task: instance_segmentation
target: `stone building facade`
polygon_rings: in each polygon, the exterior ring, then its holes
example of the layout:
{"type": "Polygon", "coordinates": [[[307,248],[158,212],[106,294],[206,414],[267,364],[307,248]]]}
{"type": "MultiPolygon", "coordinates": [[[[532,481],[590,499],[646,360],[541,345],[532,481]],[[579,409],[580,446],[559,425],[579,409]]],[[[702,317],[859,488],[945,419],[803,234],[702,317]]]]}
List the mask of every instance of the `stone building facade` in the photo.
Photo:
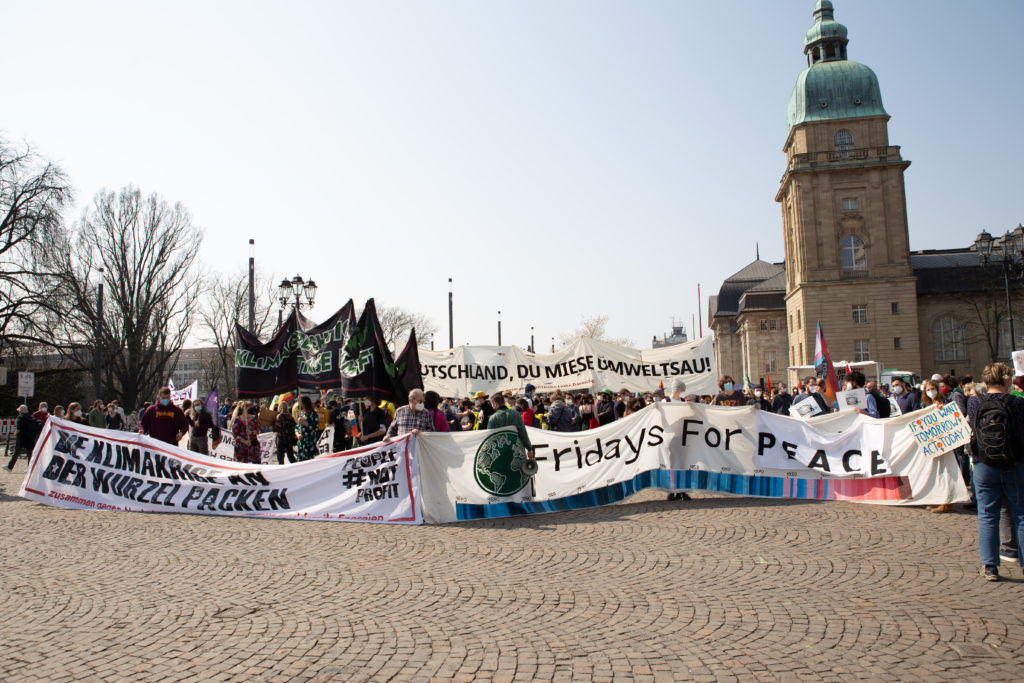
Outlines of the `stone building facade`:
{"type": "MultiPolygon", "coordinates": [[[[786,165],[776,198],[781,208],[786,263],[773,265],[757,259],[726,280],[718,294],[709,300],[709,322],[715,336],[716,355],[721,373],[749,377],[754,381],[797,381],[796,367],[813,364],[817,325],[821,323],[833,360],[877,361],[883,368],[897,368],[929,375],[933,372],[980,375],[981,367],[995,358],[1008,360],[1012,348],[1021,348],[1024,326],[1014,317],[1015,344],[1011,344],[1002,266],[982,256],[974,245],[958,250],[910,251],[904,175],[910,163],[888,138],[888,115],[883,106],[878,79],[870,68],[847,59],[847,28],[836,21],[830,0],[818,0],[814,9],[814,25],[806,32],[804,50],[809,65],[798,77],[788,107],[788,133],[784,146],[786,165]]],[[[1024,228],[1019,227],[994,241],[996,254],[1024,256],[1024,228]]],[[[1017,279],[1010,283],[1011,297],[1021,288],[1017,279]]]]}

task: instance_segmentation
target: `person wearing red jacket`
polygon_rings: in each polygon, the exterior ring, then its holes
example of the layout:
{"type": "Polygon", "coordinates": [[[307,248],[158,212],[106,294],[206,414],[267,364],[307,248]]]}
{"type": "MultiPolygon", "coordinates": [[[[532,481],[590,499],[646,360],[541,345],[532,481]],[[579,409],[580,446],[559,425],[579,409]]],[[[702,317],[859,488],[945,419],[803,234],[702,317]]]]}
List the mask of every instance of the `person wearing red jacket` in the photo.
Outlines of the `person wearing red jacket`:
{"type": "Polygon", "coordinates": [[[139,424],[139,431],[161,441],[177,446],[181,438],[187,433],[189,426],[188,420],[183,411],[171,402],[171,390],[165,386],[158,391],[158,401],[144,412],[139,424]]]}

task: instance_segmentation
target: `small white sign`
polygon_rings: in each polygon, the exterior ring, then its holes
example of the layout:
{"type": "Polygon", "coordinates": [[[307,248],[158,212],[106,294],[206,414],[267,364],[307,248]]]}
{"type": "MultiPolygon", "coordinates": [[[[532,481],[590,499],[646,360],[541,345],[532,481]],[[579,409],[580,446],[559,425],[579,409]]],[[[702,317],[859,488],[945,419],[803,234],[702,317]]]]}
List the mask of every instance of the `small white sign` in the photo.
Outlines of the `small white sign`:
{"type": "Polygon", "coordinates": [[[18,372],[18,396],[28,398],[34,396],[34,372],[18,372]]]}
{"type": "Polygon", "coordinates": [[[806,419],[822,413],[822,409],[815,399],[812,397],[803,400],[798,403],[794,403],[790,409],[790,414],[794,417],[802,419],[806,419]]]}
{"type": "Polygon", "coordinates": [[[888,400],[890,407],[890,417],[901,415],[902,411],[898,402],[894,397],[890,396],[888,400]]]}
{"type": "Polygon", "coordinates": [[[1019,350],[1017,351],[1013,351],[1011,355],[1015,373],[1016,376],[1024,375],[1024,350],[1019,350]]]}
{"type": "Polygon", "coordinates": [[[839,411],[845,411],[860,409],[867,410],[866,397],[866,390],[863,388],[858,388],[845,391],[840,391],[836,394],[839,411]]]}

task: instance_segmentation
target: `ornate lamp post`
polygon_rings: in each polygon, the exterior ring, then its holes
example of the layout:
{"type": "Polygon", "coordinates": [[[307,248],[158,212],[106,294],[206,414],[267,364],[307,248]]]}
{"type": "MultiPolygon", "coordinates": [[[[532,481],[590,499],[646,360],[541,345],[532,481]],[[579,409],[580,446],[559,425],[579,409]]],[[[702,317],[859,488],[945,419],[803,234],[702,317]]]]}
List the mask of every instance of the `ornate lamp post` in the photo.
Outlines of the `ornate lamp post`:
{"type": "Polygon", "coordinates": [[[1000,251],[993,254],[992,248],[995,241],[991,234],[984,230],[976,236],[975,247],[983,262],[986,266],[990,263],[999,263],[1002,267],[1005,290],[1010,339],[1010,351],[1012,352],[1016,344],[1015,326],[1012,311],[1011,290],[1010,286],[1011,274],[1015,275],[1024,265],[1024,226],[1019,225],[1014,230],[1006,232],[1002,239],[1000,251]]]}
{"type": "Polygon", "coordinates": [[[278,327],[281,327],[283,320],[283,310],[294,297],[293,308],[298,312],[304,307],[313,308],[318,287],[312,279],[306,281],[301,276],[297,275],[290,280],[284,278],[279,285],[278,294],[280,306],[278,327]]]}

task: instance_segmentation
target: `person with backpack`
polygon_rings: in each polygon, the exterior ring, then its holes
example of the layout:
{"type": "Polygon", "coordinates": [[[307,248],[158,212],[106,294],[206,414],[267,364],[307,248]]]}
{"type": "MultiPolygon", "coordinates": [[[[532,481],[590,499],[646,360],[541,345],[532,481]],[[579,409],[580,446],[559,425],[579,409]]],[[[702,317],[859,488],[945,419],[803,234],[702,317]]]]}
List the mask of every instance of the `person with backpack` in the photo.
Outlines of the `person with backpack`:
{"type": "MultiPolygon", "coordinates": [[[[985,395],[972,397],[968,402],[968,420],[972,430],[970,446],[974,467],[973,478],[977,499],[979,531],[979,546],[982,565],[982,574],[987,581],[998,581],[1000,560],[1000,519],[1004,501],[1008,503],[1012,526],[1018,541],[1024,533],[1024,399],[1008,393],[1014,371],[1004,363],[993,363],[985,367],[982,378],[988,391],[985,395]]],[[[1017,561],[1024,567],[1024,553],[1019,543],[1016,547],[1017,561]]]]}
{"type": "Polygon", "coordinates": [[[552,394],[552,403],[548,413],[547,423],[550,431],[566,432],[575,431],[573,424],[573,410],[564,402],[564,394],[559,390],[555,390],[552,394]]]}

